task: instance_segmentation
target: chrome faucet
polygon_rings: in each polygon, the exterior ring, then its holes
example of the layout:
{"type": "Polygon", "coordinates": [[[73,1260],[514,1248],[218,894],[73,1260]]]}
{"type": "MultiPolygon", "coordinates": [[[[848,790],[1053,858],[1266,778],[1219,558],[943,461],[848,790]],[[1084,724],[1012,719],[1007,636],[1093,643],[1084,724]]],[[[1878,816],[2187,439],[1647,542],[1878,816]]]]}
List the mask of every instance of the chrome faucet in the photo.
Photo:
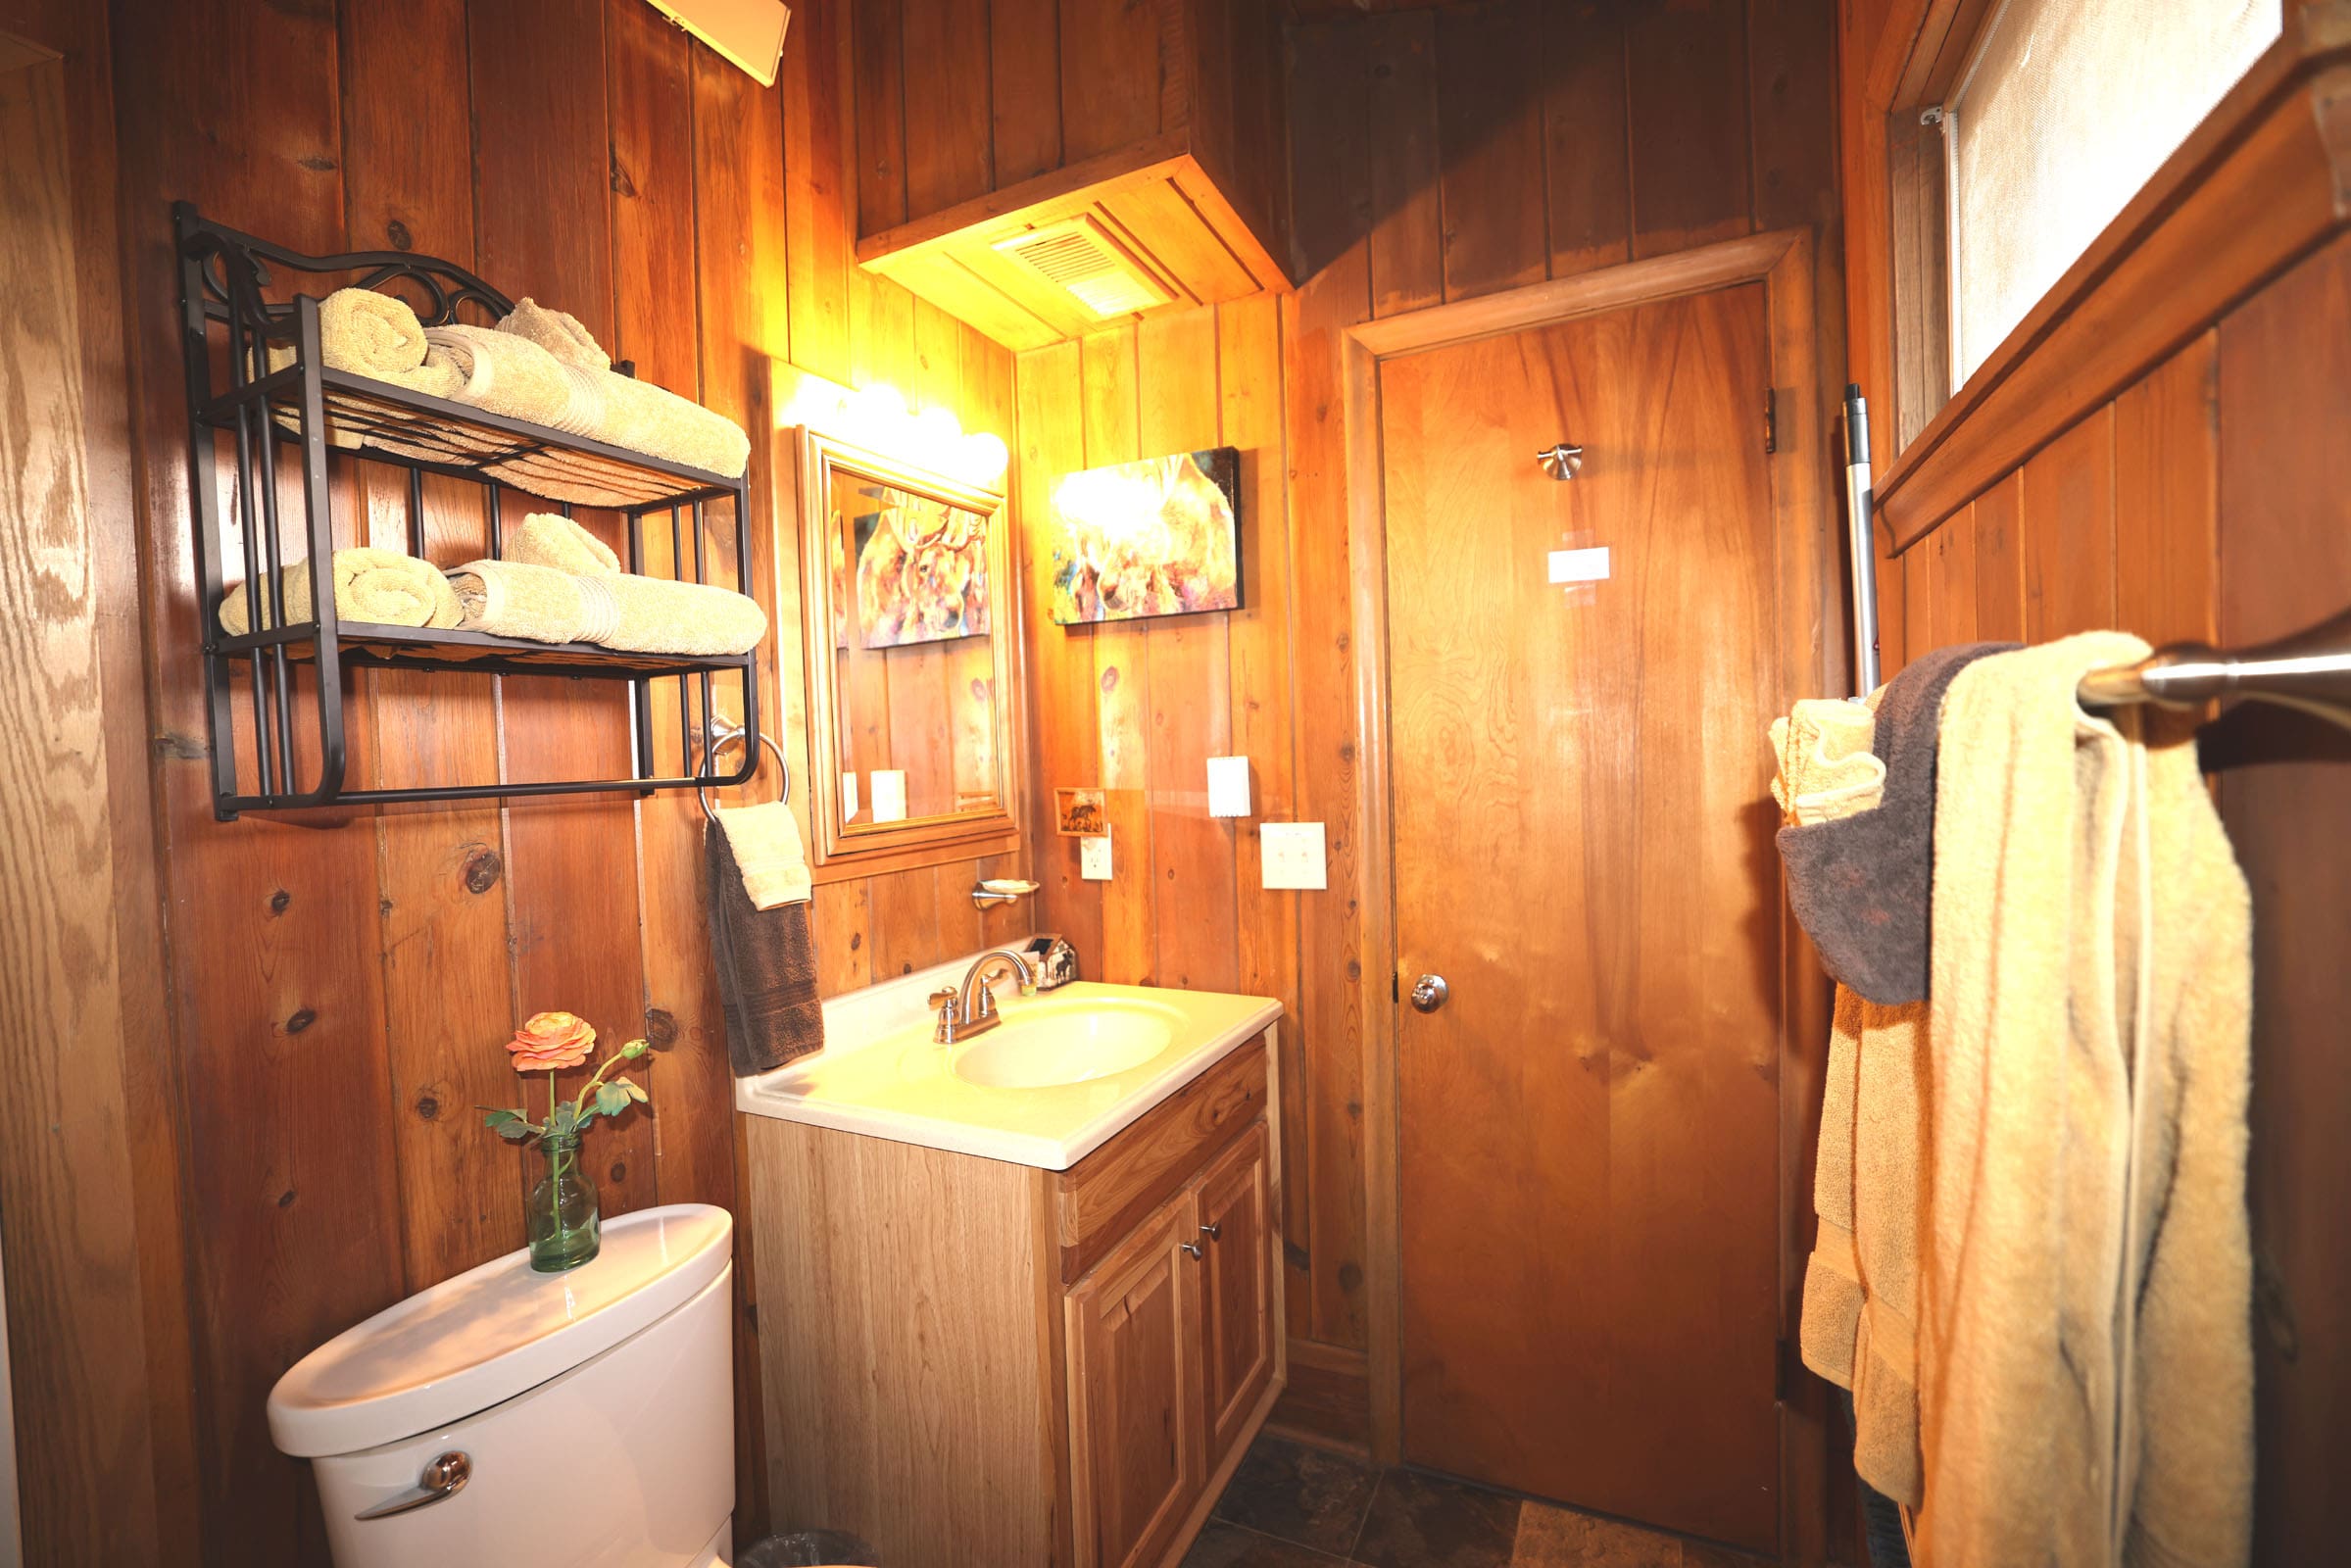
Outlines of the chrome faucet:
{"type": "Polygon", "coordinates": [[[993,992],[984,978],[992,965],[1008,965],[1022,995],[1034,995],[1034,979],[1025,956],[1009,949],[996,949],[981,955],[968,970],[960,987],[943,989],[930,995],[928,1004],[938,1011],[934,1039],[938,1044],[951,1045],[993,1028],[1001,1022],[993,992]]]}

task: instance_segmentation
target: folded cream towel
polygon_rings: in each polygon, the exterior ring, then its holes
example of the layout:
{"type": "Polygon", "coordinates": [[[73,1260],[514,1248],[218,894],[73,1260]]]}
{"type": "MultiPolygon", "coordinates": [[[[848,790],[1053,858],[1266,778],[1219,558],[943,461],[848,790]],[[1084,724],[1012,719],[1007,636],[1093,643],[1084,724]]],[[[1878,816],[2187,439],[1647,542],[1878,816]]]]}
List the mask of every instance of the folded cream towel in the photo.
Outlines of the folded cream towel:
{"type": "MultiPolygon", "coordinates": [[[[428,563],[394,551],[361,547],[334,551],[330,564],[336,616],[343,621],[398,626],[454,627],[461,622],[459,600],[442,573],[428,563]]],[[[308,562],[290,564],[280,572],[287,626],[305,623],[313,618],[308,562]]],[[[218,616],[224,631],[235,637],[253,630],[247,584],[238,584],[225,595],[218,616]]],[[[268,596],[262,595],[260,619],[266,628],[270,621],[268,596]]]]}
{"type": "Polygon", "coordinates": [[[572,518],[558,514],[534,513],[526,515],[517,529],[506,539],[505,555],[508,560],[547,566],[580,575],[610,575],[619,573],[620,564],[615,552],[572,518]]]}
{"type": "Polygon", "coordinates": [[[576,577],[587,589],[608,591],[618,612],[611,632],[587,638],[609,648],[631,652],[690,655],[741,654],[757,646],[765,633],[768,619],[755,599],[721,587],[632,574],[576,577]]]}
{"type": "Polygon", "coordinates": [[[604,415],[598,376],[564,365],[526,338],[484,327],[454,325],[426,329],[427,342],[453,366],[463,380],[448,396],[491,413],[577,434],[593,434],[604,415]]]}
{"type": "Polygon", "coordinates": [[[600,612],[582,589],[587,580],[545,567],[496,560],[478,560],[451,569],[448,577],[462,608],[464,628],[495,635],[552,643],[586,641],[584,634],[612,617],[609,600],[600,612]]]}
{"type": "Polygon", "coordinates": [[[742,427],[730,419],[657,385],[606,370],[598,378],[602,393],[603,418],[591,434],[608,444],[729,477],[742,476],[747,466],[750,440],[742,427]]]}
{"type": "Polygon", "coordinates": [[[1780,765],[1771,787],[1788,825],[1833,820],[1877,806],[1886,776],[1886,764],[1872,752],[1876,712],[1871,705],[1837,700],[1804,700],[1796,703],[1788,715],[1774,720],[1769,731],[1780,765]]]}
{"type": "Polygon", "coordinates": [[[2097,632],[1980,661],[1955,677],[1943,706],[1935,828],[1931,1037],[1923,1098],[1928,1204],[1918,1312],[1924,1500],[1915,1521],[1921,1562],[2107,1568],[2111,1563],[2242,1565],[2249,1554],[2251,1462],[2250,1271],[2244,1190],[2249,975],[2248,896],[2184,739],[2142,742],[2143,711],[2086,716],[2073,695],[2083,672],[2144,655],[2139,639],[2097,632]]]}
{"type": "Polygon", "coordinates": [[[499,330],[526,338],[544,348],[562,362],[592,370],[610,370],[611,358],[582,323],[572,315],[537,305],[530,297],[524,297],[499,324],[499,330]]]}
{"type": "Polygon", "coordinates": [[[744,808],[720,808],[716,813],[747,896],[756,909],[766,910],[811,899],[811,879],[798,823],[787,806],[779,801],[744,808]]]}

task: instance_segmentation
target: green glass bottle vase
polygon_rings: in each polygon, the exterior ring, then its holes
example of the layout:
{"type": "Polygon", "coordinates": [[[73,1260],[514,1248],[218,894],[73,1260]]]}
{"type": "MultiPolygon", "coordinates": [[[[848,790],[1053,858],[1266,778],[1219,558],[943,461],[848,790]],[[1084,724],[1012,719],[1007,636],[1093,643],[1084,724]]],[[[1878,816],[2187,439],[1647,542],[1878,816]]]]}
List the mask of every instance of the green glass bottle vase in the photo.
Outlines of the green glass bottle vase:
{"type": "Polygon", "coordinates": [[[537,1142],[548,1168],[526,1200],[526,1223],[530,1265],[536,1271],[553,1273],[573,1269],[595,1258],[600,1247],[600,1216],[596,1187],[580,1158],[580,1136],[576,1133],[549,1134],[537,1142]]]}

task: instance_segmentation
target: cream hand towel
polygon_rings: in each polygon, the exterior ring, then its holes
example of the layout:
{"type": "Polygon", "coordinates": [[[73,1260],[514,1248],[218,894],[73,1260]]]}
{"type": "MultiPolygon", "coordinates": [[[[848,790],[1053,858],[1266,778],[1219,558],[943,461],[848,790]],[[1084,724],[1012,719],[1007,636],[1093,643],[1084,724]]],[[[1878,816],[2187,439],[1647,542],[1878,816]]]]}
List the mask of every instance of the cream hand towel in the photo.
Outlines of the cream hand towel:
{"type": "Polygon", "coordinates": [[[499,330],[530,340],[561,361],[589,370],[603,371],[611,369],[611,359],[584,325],[572,315],[537,305],[533,299],[525,296],[499,324],[499,330]]]}
{"type": "MultiPolygon", "coordinates": [[[[600,611],[582,587],[591,581],[544,567],[496,560],[478,560],[451,569],[448,577],[462,608],[464,628],[495,635],[558,644],[586,641],[585,632],[596,629],[600,611]]],[[[601,613],[610,617],[609,600],[601,613]]]]}
{"type": "Polygon", "coordinates": [[[2246,895],[2184,741],[2142,747],[2139,710],[2092,718],[2073,699],[2082,673],[2143,656],[2139,639],[2099,632],[1983,661],[1959,674],[1945,701],[1936,809],[1926,1230],[1919,1313],[1924,1502],[1914,1523],[1924,1565],[2021,1563],[2098,1568],[2114,1563],[2241,1565],[2249,1553],[2250,1360],[2243,1170],[2248,975],[2246,895]]]}
{"type": "Polygon", "coordinates": [[[788,806],[778,801],[745,808],[720,808],[716,814],[745,891],[755,909],[766,910],[811,899],[812,885],[799,827],[788,806]]]}
{"type": "Polygon", "coordinates": [[[563,364],[529,339],[488,328],[454,324],[426,329],[427,342],[454,368],[463,380],[448,396],[484,411],[576,434],[592,434],[604,416],[598,377],[563,364]]]}
{"type": "MultiPolygon", "coordinates": [[[[459,600],[444,575],[428,563],[397,552],[362,547],[335,551],[330,563],[336,616],[346,622],[419,627],[455,627],[461,622],[459,600]]],[[[287,625],[303,624],[313,618],[308,562],[287,565],[280,574],[287,625]]],[[[254,629],[247,584],[238,584],[226,593],[218,615],[223,630],[235,637],[254,629]]],[[[260,619],[265,628],[269,624],[268,597],[263,595],[260,619]]]]}
{"type": "Polygon", "coordinates": [[[738,477],[746,471],[750,440],[742,427],[728,418],[652,383],[607,370],[600,375],[604,417],[591,433],[605,443],[728,477],[738,477]]]}
{"type": "Polygon", "coordinates": [[[526,514],[517,530],[506,539],[506,559],[584,575],[612,575],[620,572],[620,561],[611,548],[572,518],[558,514],[538,513],[526,514]]]}
{"type": "Polygon", "coordinates": [[[744,653],[757,646],[766,632],[767,617],[755,599],[720,587],[625,573],[577,579],[609,592],[618,612],[611,632],[590,639],[620,651],[687,655],[727,655],[744,653]]]}
{"type": "Polygon", "coordinates": [[[1771,789],[1783,809],[1785,825],[1838,819],[1877,806],[1886,776],[1886,764],[1872,752],[1876,710],[1869,704],[1833,700],[1797,701],[1789,714],[1774,720],[1769,730],[1779,765],[1771,789]]]}

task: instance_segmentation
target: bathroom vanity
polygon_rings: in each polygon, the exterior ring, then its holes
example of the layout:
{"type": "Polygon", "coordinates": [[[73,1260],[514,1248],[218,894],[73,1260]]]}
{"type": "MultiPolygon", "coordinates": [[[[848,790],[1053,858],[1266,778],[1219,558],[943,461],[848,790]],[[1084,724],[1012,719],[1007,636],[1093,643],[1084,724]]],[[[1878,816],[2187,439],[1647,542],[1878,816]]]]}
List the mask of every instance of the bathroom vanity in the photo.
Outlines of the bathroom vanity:
{"type": "Polygon", "coordinates": [[[771,1509],[779,1528],[843,1528],[867,1539],[890,1568],[1154,1565],[1179,1559],[1285,1383],[1274,1002],[1261,999],[1084,983],[1003,1004],[1001,1026],[946,1047],[934,1042],[928,996],[963,978],[957,962],[826,1003],[826,1051],[737,1087],[749,1152],[751,1236],[771,1509]]]}

